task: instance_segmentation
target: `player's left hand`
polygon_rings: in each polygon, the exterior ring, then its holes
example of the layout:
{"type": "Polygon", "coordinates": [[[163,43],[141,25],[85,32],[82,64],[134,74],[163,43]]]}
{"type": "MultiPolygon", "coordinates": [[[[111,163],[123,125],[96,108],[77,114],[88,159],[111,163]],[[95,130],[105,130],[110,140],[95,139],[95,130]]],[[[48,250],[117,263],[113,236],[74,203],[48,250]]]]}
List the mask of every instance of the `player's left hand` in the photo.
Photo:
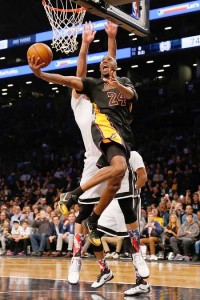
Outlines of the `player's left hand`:
{"type": "Polygon", "coordinates": [[[105,30],[108,36],[108,37],[113,38],[115,38],[117,34],[117,30],[118,26],[114,23],[110,22],[112,21],[107,20],[107,23],[105,25],[105,30]]]}
{"type": "Polygon", "coordinates": [[[82,40],[85,44],[86,43],[90,44],[94,39],[96,32],[95,30],[94,32],[94,26],[91,22],[87,23],[87,22],[84,24],[82,36],[82,40]]]}
{"type": "Polygon", "coordinates": [[[116,72],[115,70],[111,70],[110,68],[109,73],[109,79],[104,77],[103,80],[103,81],[109,85],[114,87],[118,87],[120,83],[119,82],[117,79],[116,72]]]}

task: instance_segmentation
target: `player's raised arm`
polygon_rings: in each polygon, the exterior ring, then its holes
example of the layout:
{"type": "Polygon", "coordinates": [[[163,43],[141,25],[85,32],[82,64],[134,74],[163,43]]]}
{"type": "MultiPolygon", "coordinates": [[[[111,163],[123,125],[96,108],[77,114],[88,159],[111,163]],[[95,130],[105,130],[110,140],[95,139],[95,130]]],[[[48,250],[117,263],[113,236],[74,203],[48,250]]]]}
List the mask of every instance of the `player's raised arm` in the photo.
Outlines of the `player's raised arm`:
{"type": "Polygon", "coordinates": [[[94,39],[96,32],[95,30],[94,32],[94,26],[90,21],[89,23],[85,23],[84,25],[82,37],[82,42],[78,58],[77,67],[76,76],[81,77],[86,77],[87,71],[87,56],[90,44],[91,44],[94,39]]]}
{"type": "Polygon", "coordinates": [[[40,58],[36,59],[36,61],[34,56],[31,57],[28,57],[28,62],[30,67],[35,75],[40,78],[46,81],[51,82],[55,84],[64,85],[75,89],[78,91],[82,91],[83,89],[83,84],[81,78],[73,76],[63,76],[59,74],[55,74],[43,72],[42,73],[41,69],[44,65],[44,63],[41,63],[41,62],[40,58]]]}
{"type": "Polygon", "coordinates": [[[117,45],[116,40],[117,30],[118,26],[114,23],[110,22],[112,21],[107,20],[107,23],[105,25],[105,30],[108,36],[108,56],[110,56],[116,59],[116,55],[117,45]]]}
{"type": "MultiPolygon", "coordinates": [[[[86,77],[87,71],[87,56],[90,44],[94,39],[96,33],[94,30],[94,26],[90,21],[89,23],[85,23],[84,25],[82,37],[82,42],[78,58],[77,65],[76,76],[83,78],[86,77]]],[[[80,95],[76,93],[74,89],[73,88],[72,94],[76,99],[76,97],[79,98],[80,96],[80,95]]]]}

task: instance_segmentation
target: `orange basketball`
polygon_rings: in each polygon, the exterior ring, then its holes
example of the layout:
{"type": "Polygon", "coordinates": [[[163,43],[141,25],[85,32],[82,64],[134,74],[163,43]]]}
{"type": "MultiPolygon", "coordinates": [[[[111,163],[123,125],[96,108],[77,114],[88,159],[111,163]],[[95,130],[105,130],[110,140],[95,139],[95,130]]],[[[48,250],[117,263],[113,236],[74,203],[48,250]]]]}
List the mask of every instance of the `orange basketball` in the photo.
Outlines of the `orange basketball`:
{"type": "Polygon", "coordinates": [[[39,57],[41,60],[41,62],[45,63],[45,65],[44,67],[48,66],[51,62],[53,58],[53,54],[51,49],[50,48],[50,47],[43,43],[36,43],[32,45],[31,45],[28,50],[27,53],[27,59],[30,55],[30,57],[35,56],[35,60],[36,59],[39,57]]]}

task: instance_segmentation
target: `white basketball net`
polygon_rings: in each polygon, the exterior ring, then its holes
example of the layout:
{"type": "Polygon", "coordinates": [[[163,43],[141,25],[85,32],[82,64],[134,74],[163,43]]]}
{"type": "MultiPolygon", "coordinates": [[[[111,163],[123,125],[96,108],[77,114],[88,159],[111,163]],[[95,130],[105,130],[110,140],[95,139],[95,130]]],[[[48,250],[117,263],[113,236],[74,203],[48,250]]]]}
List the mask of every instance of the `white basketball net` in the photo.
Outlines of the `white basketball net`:
{"type": "Polygon", "coordinates": [[[83,22],[86,10],[76,4],[70,0],[42,0],[43,5],[50,23],[53,32],[52,47],[56,49],[56,51],[60,51],[65,53],[74,52],[77,48],[78,44],[77,39],[77,35],[80,28],[83,22]]]}

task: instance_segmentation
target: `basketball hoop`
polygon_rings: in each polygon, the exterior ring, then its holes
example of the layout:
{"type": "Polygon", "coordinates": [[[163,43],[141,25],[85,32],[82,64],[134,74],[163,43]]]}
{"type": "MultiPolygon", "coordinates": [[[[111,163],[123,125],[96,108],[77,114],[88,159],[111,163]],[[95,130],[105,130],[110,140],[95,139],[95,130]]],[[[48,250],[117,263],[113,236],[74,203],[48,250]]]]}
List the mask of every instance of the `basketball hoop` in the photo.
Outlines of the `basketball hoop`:
{"type": "Polygon", "coordinates": [[[60,51],[67,54],[70,52],[74,52],[77,48],[78,43],[77,40],[77,35],[80,28],[83,22],[86,10],[85,8],[79,6],[70,0],[41,0],[53,31],[52,47],[56,49],[56,51],[60,51]]]}

